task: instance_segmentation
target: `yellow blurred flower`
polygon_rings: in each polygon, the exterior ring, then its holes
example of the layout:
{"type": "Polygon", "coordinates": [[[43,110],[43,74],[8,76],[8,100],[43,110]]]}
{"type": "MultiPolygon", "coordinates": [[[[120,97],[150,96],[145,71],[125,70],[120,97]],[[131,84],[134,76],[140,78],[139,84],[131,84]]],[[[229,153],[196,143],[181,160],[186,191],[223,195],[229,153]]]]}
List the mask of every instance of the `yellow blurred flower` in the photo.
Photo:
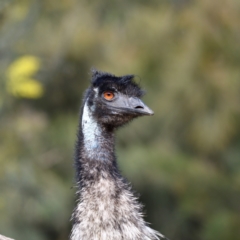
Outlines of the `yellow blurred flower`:
{"type": "Polygon", "coordinates": [[[8,75],[9,79],[15,79],[20,77],[33,75],[35,73],[39,70],[40,66],[40,60],[37,58],[33,56],[25,56],[23,57],[22,57],[13,62],[9,67],[7,73],[7,77],[8,75]]]}
{"type": "Polygon", "coordinates": [[[34,80],[25,80],[20,83],[21,84],[16,84],[10,85],[11,87],[7,89],[11,92],[11,93],[13,96],[25,98],[38,98],[42,96],[43,94],[43,89],[42,85],[38,82],[34,80]]]}
{"type": "Polygon", "coordinates": [[[8,79],[7,84],[7,89],[9,93],[16,97],[29,98],[38,98],[42,96],[43,94],[43,88],[42,84],[35,79],[34,80],[33,75],[37,73],[37,72],[40,68],[41,63],[39,58],[33,56],[29,56],[27,55],[18,59],[11,64],[7,70],[7,75],[8,79]]]}

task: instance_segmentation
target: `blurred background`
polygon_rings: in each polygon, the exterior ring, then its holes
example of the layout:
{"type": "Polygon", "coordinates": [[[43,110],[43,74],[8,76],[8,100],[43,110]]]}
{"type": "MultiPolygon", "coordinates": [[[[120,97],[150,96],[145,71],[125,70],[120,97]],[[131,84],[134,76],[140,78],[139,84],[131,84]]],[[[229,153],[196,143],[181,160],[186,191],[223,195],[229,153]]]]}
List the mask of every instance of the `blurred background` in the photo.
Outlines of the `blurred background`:
{"type": "Polygon", "coordinates": [[[147,117],[136,120],[118,133],[117,152],[122,173],[130,180],[145,206],[146,218],[152,227],[160,231],[172,240],[222,240],[239,239],[240,233],[240,26],[240,0],[151,0],[147,1],[107,0],[98,1],[76,0],[0,0],[0,221],[0,233],[18,240],[63,240],[68,238],[71,227],[70,219],[75,200],[73,157],[78,121],[78,114],[83,92],[89,83],[91,66],[119,75],[136,74],[136,79],[147,91],[144,101],[155,111],[154,117],[147,117]]]}

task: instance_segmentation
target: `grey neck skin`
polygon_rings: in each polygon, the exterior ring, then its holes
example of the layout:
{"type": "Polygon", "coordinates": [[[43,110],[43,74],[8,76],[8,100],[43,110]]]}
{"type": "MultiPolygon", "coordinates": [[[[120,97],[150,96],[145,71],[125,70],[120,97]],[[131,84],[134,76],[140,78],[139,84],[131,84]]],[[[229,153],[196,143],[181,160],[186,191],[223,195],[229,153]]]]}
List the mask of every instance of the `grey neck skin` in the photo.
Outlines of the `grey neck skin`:
{"type": "Polygon", "coordinates": [[[83,137],[82,141],[83,147],[83,152],[85,156],[86,157],[90,160],[101,161],[106,161],[113,160],[114,158],[114,135],[113,130],[111,131],[104,126],[102,126],[94,119],[87,103],[86,102],[83,109],[82,120],[82,131],[83,137]]]}
{"type": "Polygon", "coordinates": [[[110,129],[105,126],[101,125],[93,118],[92,113],[86,101],[83,107],[82,116],[80,122],[81,125],[79,129],[79,137],[77,145],[76,157],[75,162],[77,171],[76,175],[79,187],[81,188],[97,181],[98,181],[100,176],[105,176],[120,177],[115,158],[114,149],[115,142],[114,133],[113,129],[110,129]]]}

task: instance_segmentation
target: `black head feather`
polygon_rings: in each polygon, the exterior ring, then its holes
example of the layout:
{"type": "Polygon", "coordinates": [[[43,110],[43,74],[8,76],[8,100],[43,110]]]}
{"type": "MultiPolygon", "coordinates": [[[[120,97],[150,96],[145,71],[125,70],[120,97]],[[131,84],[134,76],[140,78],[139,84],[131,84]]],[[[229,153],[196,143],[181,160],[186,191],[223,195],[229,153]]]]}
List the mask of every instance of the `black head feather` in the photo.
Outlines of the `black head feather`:
{"type": "Polygon", "coordinates": [[[92,79],[91,81],[93,88],[98,88],[100,92],[100,94],[105,91],[108,90],[115,89],[123,94],[128,95],[126,96],[131,96],[141,98],[144,94],[144,92],[137,83],[134,82],[134,79],[135,75],[131,75],[117,76],[114,75],[106,72],[99,71],[93,68],[92,73],[92,79]]]}

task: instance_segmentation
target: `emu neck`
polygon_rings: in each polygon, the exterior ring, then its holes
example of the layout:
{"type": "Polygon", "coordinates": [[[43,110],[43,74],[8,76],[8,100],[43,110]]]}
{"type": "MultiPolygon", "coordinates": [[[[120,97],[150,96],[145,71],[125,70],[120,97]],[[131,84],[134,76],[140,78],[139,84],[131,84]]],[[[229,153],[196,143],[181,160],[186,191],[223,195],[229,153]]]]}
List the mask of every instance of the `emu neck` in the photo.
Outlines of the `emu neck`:
{"type": "Polygon", "coordinates": [[[98,123],[93,117],[88,105],[85,103],[83,110],[81,125],[82,129],[82,137],[83,135],[82,144],[82,157],[91,161],[97,161],[112,162],[114,159],[114,132],[105,126],[98,123]]]}
{"type": "Polygon", "coordinates": [[[73,240],[131,240],[158,240],[157,233],[149,228],[142,218],[141,207],[136,201],[136,199],[131,192],[129,186],[121,176],[118,170],[114,154],[114,134],[113,129],[110,129],[98,123],[92,115],[89,108],[85,103],[81,120],[81,124],[77,148],[76,162],[78,182],[79,189],[77,193],[78,195],[78,202],[72,216],[73,226],[70,239],[73,240]]]}

